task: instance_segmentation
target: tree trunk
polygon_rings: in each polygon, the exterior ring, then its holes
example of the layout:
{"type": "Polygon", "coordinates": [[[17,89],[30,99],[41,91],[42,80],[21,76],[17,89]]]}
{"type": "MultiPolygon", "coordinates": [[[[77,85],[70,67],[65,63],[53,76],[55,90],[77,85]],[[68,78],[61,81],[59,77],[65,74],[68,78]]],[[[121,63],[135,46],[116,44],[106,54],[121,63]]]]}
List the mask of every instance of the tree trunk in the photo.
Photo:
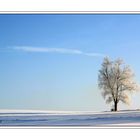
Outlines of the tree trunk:
{"type": "Polygon", "coordinates": [[[117,111],[118,107],[117,105],[119,104],[116,102],[114,102],[114,111],[117,111]]]}

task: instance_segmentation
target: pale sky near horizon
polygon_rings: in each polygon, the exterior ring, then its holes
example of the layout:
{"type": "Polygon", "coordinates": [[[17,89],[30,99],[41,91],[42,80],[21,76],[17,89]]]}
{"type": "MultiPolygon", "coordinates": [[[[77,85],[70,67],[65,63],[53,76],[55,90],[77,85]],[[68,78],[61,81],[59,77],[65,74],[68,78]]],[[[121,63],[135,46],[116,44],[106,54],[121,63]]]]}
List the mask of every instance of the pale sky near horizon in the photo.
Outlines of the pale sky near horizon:
{"type": "MultiPolygon", "coordinates": [[[[113,59],[120,57],[132,68],[135,74],[135,78],[140,84],[140,67],[139,62],[140,54],[140,15],[92,15],[94,14],[86,15],[71,15],[73,14],[65,15],[54,14],[46,15],[31,15],[33,14],[25,15],[1,15],[0,16],[0,109],[20,109],[55,110],[101,111],[110,109],[110,106],[105,104],[105,102],[101,95],[97,85],[98,79],[98,72],[101,66],[104,56],[108,56],[113,59]]],[[[140,108],[140,94],[138,93],[132,95],[132,102],[130,106],[120,104],[119,109],[135,109],[140,108]]]]}

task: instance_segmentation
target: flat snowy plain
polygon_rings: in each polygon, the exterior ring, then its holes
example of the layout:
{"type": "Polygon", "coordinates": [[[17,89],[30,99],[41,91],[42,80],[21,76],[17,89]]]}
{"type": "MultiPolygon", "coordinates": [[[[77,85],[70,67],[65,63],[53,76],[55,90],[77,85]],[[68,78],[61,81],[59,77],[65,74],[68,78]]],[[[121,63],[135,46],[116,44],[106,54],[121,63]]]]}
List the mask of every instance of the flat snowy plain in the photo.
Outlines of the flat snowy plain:
{"type": "Polygon", "coordinates": [[[128,111],[108,112],[90,112],[70,111],[40,111],[22,110],[0,110],[0,124],[1,128],[3,126],[84,126],[103,127],[108,127],[119,126],[123,127],[128,126],[126,127],[132,126],[136,126],[140,127],[140,111],[128,111]]]}

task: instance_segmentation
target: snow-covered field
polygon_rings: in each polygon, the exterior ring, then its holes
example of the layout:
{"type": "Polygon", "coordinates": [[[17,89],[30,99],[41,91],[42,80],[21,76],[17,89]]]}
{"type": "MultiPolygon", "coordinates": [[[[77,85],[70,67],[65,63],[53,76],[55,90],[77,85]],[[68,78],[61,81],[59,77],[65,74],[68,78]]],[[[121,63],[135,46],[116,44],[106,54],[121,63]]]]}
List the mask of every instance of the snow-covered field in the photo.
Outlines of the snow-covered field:
{"type": "Polygon", "coordinates": [[[0,126],[96,126],[104,127],[121,126],[139,126],[140,128],[140,111],[128,111],[110,112],[84,112],[56,111],[28,111],[20,110],[22,111],[14,110],[0,110],[0,126]]]}

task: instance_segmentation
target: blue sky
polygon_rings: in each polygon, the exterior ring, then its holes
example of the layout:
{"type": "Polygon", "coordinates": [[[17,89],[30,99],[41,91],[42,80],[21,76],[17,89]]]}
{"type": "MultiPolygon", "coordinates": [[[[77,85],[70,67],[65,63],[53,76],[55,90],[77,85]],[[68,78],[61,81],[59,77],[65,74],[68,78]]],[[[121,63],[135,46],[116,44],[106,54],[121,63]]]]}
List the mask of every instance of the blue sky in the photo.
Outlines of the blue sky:
{"type": "MultiPolygon", "coordinates": [[[[113,59],[120,57],[124,59],[125,62],[131,66],[136,75],[135,79],[140,83],[140,67],[139,63],[140,41],[140,15],[55,15],[51,14],[49,15],[0,15],[0,109],[29,109],[52,110],[83,110],[87,111],[91,110],[96,111],[109,110],[110,106],[105,104],[97,85],[98,75],[98,71],[100,68],[104,56],[108,56],[113,59]]],[[[120,104],[120,109],[140,108],[140,94],[138,93],[132,96],[132,102],[130,106],[120,104]]]]}

